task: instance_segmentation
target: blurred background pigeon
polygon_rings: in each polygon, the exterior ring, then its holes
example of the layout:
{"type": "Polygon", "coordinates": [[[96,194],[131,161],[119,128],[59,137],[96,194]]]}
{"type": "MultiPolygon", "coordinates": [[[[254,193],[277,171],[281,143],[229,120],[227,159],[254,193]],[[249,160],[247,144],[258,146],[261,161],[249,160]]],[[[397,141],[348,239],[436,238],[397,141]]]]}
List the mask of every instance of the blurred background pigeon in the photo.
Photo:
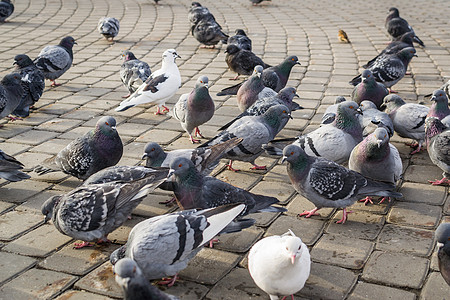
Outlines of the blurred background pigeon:
{"type": "Polygon", "coordinates": [[[17,160],[13,157],[0,150],[0,178],[13,182],[21,181],[22,180],[29,179],[30,177],[29,175],[24,173],[21,171],[23,168],[23,164],[17,160]]]}
{"type": "Polygon", "coordinates": [[[395,40],[402,36],[405,33],[410,32],[414,33],[413,40],[424,48],[425,46],[421,39],[415,34],[413,29],[406,20],[400,17],[398,8],[393,7],[389,8],[389,13],[387,17],[386,16],[385,26],[389,34],[392,36],[393,40],[395,40]]]}
{"type": "Polygon", "coordinates": [[[4,76],[0,82],[0,119],[7,117],[12,120],[18,119],[14,117],[9,115],[17,108],[21,101],[23,95],[25,91],[22,85],[21,75],[18,73],[11,73],[4,76]]]}
{"type": "Polygon", "coordinates": [[[99,33],[104,36],[107,40],[109,40],[113,41],[116,36],[118,35],[120,27],[119,20],[115,18],[109,17],[103,17],[99,20],[97,28],[99,33]]]}
{"type": "Polygon", "coordinates": [[[228,45],[225,51],[226,55],[225,60],[230,70],[238,74],[231,80],[237,80],[240,75],[251,75],[254,69],[257,65],[261,65],[265,69],[271,66],[265,63],[264,63],[262,59],[252,52],[244,49],[240,49],[237,45],[228,45]]]}
{"type": "Polygon", "coordinates": [[[202,20],[212,21],[216,21],[214,17],[207,7],[202,6],[199,2],[192,2],[188,12],[188,19],[191,25],[191,32],[193,31],[192,30],[195,26],[197,24],[202,20]]]}
{"type": "Polygon", "coordinates": [[[252,42],[243,29],[236,29],[235,31],[235,35],[228,38],[227,45],[235,45],[241,49],[246,49],[244,50],[252,51],[252,42]]]}
{"type": "Polygon", "coordinates": [[[255,6],[258,4],[259,4],[264,1],[272,1],[270,0],[250,0],[250,1],[254,7],[255,6]]]}
{"type": "Polygon", "coordinates": [[[338,32],[338,37],[339,41],[346,43],[350,43],[350,41],[348,37],[346,32],[344,30],[340,29],[338,32]]]}
{"type": "Polygon", "coordinates": [[[227,34],[222,31],[222,28],[217,22],[203,19],[198,22],[192,29],[192,35],[202,44],[201,48],[209,48],[214,49],[217,44],[221,41],[226,44],[229,37],[227,34]]]}
{"type": "Polygon", "coordinates": [[[14,11],[14,7],[13,2],[12,4],[10,0],[1,0],[0,5],[0,23],[5,23],[7,18],[12,15],[12,14],[14,11]]]}

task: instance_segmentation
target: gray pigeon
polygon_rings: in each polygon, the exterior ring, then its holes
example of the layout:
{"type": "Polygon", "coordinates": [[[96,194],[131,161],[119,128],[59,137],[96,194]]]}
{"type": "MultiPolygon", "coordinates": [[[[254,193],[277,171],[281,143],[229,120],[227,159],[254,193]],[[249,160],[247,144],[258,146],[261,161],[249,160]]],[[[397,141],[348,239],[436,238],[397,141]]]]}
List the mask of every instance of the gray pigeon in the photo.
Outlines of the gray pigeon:
{"type": "Polygon", "coordinates": [[[172,280],[164,282],[170,286],[174,284],[178,273],[182,270],[186,268],[190,260],[204,247],[202,246],[222,231],[242,212],[245,207],[242,203],[241,204],[226,205],[210,209],[180,211],[147,219],[134,226],[128,237],[127,243],[112,253],[109,259],[113,265],[120,259],[126,257],[133,259],[141,269],[145,277],[150,280],[157,279],[169,276],[175,276],[172,280]]]}
{"type": "Polygon", "coordinates": [[[448,99],[446,93],[442,90],[435,90],[432,95],[431,99],[429,100],[433,102],[427,115],[427,117],[435,117],[439,119],[445,126],[450,127],[450,110],[448,106],[448,99]]]}
{"type": "Polygon", "coordinates": [[[395,132],[401,137],[410,138],[417,141],[417,143],[411,145],[415,150],[410,153],[411,155],[419,152],[425,139],[425,130],[424,128],[425,120],[429,111],[429,108],[423,105],[412,103],[405,103],[405,101],[397,95],[391,94],[384,98],[382,108],[390,117],[393,123],[395,132]]]}
{"type": "Polygon", "coordinates": [[[450,286],[450,223],[441,223],[436,230],[435,235],[436,240],[438,245],[438,265],[442,276],[448,285],[450,286]]]}
{"type": "Polygon", "coordinates": [[[123,144],[116,130],[116,120],[110,116],[104,116],[98,120],[94,129],[88,132],[82,137],[78,138],[70,143],[55,156],[43,161],[42,164],[33,169],[40,175],[51,172],[60,171],[84,180],[93,174],[103,169],[117,164],[121,158],[123,153],[123,144]]]}
{"type": "Polygon", "coordinates": [[[22,180],[29,179],[30,177],[29,175],[24,173],[21,171],[23,168],[23,164],[17,160],[13,157],[0,150],[0,178],[13,182],[21,181],[22,180]]]}
{"type": "Polygon", "coordinates": [[[190,8],[188,12],[188,19],[191,25],[191,30],[192,32],[192,28],[202,20],[212,21],[216,21],[214,17],[210,12],[207,7],[202,6],[199,2],[192,2],[190,8]]]}
{"type": "Polygon", "coordinates": [[[77,44],[74,38],[70,36],[67,36],[60,41],[59,45],[53,45],[47,46],[41,50],[38,56],[34,61],[35,65],[43,72],[45,78],[50,80],[52,82],[51,86],[58,86],[55,80],[61,76],[71,67],[73,60],[73,53],[72,49],[75,44],[77,44]]]}
{"type": "Polygon", "coordinates": [[[414,33],[413,40],[424,48],[425,46],[422,40],[415,34],[413,29],[406,20],[400,17],[398,8],[393,7],[389,8],[389,13],[387,17],[386,16],[385,26],[389,34],[392,36],[393,40],[400,38],[404,34],[410,32],[414,33]]]}
{"type": "Polygon", "coordinates": [[[178,101],[172,109],[171,116],[180,122],[182,128],[187,132],[192,143],[199,143],[200,141],[192,137],[192,132],[195,129],[194,135],[203,137],[198,127],[211,119],[214,114],[215,106],[208,89],[208,76],[200,76],[197,80],[194,89],[189,93],[181,95],[178,101]]]}
{"type": "Polygon", "coordinates": [[[394,126],[392,121],[388,114],[377,109],[376,105],[372,101],[364,100],[360,104],[360,108],[362,112],[362,118],[360,118],[362,129],[363,127],[363,136],[366,137],[371,133],[375,131],[375,129],[379,127],[378,125],[379,123],[383,125],[391,138],[394,134],[394,126]]]}
{"type": "Polygon", "coordinates": [[[10,0],[1,0],[0,5],[0,23],[5,23],[7,18],[12,15],[12,14],[14,11],[14,7],[13,2],[12,4],[10,0]]]}
{"type": "Polygon", "coordinates": [[[388,95],[389,93],[388,89],[382,84],[376,81],[376,79],[373,75],[371,70],[368,69],[363,71],[361,75],[362,81],[355,86],[352,92],[352,100],[359,104],[361,101],[366,100],[372,101],[379,109],[383,102],[384,97],[388,95]]]}
{"type": "Polygon", "coordinates": [[[125,257],[116,262],[114,266],[115,279],[118,285],[122,287],[124,295],[124,300],[180,300],[177,297],[166,294],[153,285],[149,283],[148,279],[144,277],[143,273],[135,261],[129,258],[125,257]]]}
{"type": "Polygon", "coordinates": [[[327,124],[332,123],[335,119],[337,113],[337,109],[340,103],[347,101],[345,97],[341,96],[337,96],[335,99],[335,104],[328,106],[322,117],[321,122],[321,124],[327,124]]]}
{"type": "Polygon", "coordinates": [[[244,30],[240,29],[236,29],[235,31],[235,35],[228,38],[227,45],[231,45],[232,44],[237,46],[241,49],[246,49],[244,50],[252,51],[252,42],[250,38],[247,35],[244,30]]]}
{"type": "Polygon", "coordinates": [[[225,60],[230,70],[238,74],[231,80],[237,80],[240,75],[250,75],[253,73],[254,69],[257,65],[261,65],[264,69],[270,67],[270,65],[266,64],[263,60],[251,51],[246,50],[244,49],[240,49],[237,45],[231,44],[233,45],[228,45],[225,51],[226,55],[225,60]]]}
{"type": "Polygon", "coordinates": [[[425,128],[427,148],[428,153],[431,161],[443,171],[443,179],[434,181],[428,181],[434,185],[449,185],[450,183],[450,129],[443,124],[438,118],[432,117],[428,117],[425,122],[425,128]]]}
{"type": "Polygon", "coordinates": [[[29,116],[30,107],[31,107],[39,100],[43,93],[45,86],[45,79],[43,74],[41,70],[36,67],[33,62],[26,54],[20,54],[15,56],[13,64],[17,66],[16,71],[20,73],[22,81],[22,86],[24,90],[21,101],[12,114],[21,117],[25,117],[29,116]]]}
{"type": "Polygon", "coordinates": [[[202,44],[201,48],[209,48],[214,49],[217,44],[221,41],[226,44],[229,37],[227,34],[222,31],[222,27],[215,21],[203,19],[199,21],[196,25],[192,27],[192,35],[202,44]]]}
{"type": "Polygon", "coordinates": [[[45,217],[45,222],[51,219],[58,231],[73,238],[82,240],[83,242],[79,244],[75,244],[75,248],[81,248],[89,245],[89,242],[95,242],[100,243],[108,241],[106,236],[119,227],[125,222],[132,211],[142,200],[151,191],[164,181],[168,172],[167,168],[163,169],[155,170],[144,167],[127,167],[139,169],[128,172],[121,172],[117,175],[120,180],[112,180],[111,171],[106,172],[107,175],[105,183],[95,183],[98,179],[89,184],[85,184],[65,194],[51,197],[43,204],[41,210],[45,217]],[[131,175],[135,177],[128,177],[131,175]]]}
{"type": "Polygon", "coordinates": [[[316,214],[317,210],[323,207],[343,208],[343,217],[335,223],[345,223],[348,214],[346,207],[351,205],[360,198],[364,196],[402,197],[402,194],[393,191],[395,187],[393,184],[375,181],[365,177],[359,173],[348,169],[336,163],[323,158],[319,158],[307,155],[301,148],[295,145],[289,145],[284,148],[282,162],[288,161],[287,170],[290,179],[295,189],[304,197],[310,201],[316,206],[313,210],[304,212],[298,215],[309,217],[316,214]]]}
{"type": "Polygon", "coordinates": [[[274,138],[284,127],[291,117],[289,108],[284,105],[276,105],[269,108],[262,116],[246,116],[239,119],[226,129],[222,131],[210,140],[198,147],[207,147],[224,142],[235,137],[244,139],[238,146],[226,152],[224,158],[231,159],[227,167],[231,170],[237,171],[232,168],[232,161],[235,160],[250,162],[254,167],[251,169],[261,169],[265,170],[266,166],[259,166],[255,164],[255,159],[263,152],[262,145],[266,144],[274,138]]]}
{"type": "Polygon", "coordinates": [[[130,93],[122,98],[127,98],[133,93],[137,90],[137,88],[145,82],[151,74],[150,66],[146,63],[136,58],[134,54],[130,51],[124,51],[122,55],[124,61],[121,66],[120,73],[120,77],[123,83],[130,93]]]}
{"type": "Polygon", "coordinates": [[[99,21],[97,26],[98,32],[102,35],[108,40],[114,41],[112,40],[118,35],[120,27],[120,24],[118,19],[110,17],[101,17],[99,21]]]}
{"type": "Polygon", "coordinates": [[[4,76],[0,83],[0,119],[7,117],[13,120],[18,119],[9,115],[17,108],[21,101],[22,97],[24,93],[24,89],[22,86],[21,75],[18,73],[11,73],[4,76]]]}

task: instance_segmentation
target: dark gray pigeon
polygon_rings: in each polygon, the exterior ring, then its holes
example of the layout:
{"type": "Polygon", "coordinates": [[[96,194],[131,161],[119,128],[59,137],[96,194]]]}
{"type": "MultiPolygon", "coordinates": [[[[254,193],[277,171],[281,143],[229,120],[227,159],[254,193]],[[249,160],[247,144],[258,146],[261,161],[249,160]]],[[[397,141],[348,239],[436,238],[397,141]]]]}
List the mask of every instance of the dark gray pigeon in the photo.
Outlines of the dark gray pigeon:
{"type": "Polygon", "coordinates": [[[348,169],[334,162],[328,160],[307,155],[301,148],[295,145],[289,145],[284,148],[282,162],[287,161],[287,171],[292,184],[297,191],[304,197],[313,203],[316,207],[310,211],[305,211],[299,215],[309,217],[313,215],[317,215],[316,211],[323,207],[343,208],[343,217],[335,223],[345,223],[348,214],[346,207],[351,205],[360,198],[364,196],[402,197],[402,193],[393,192],[395,185],[387,183],[375,181],[365,177],[359,173],[348,169]]]}
{"type": "Polygon", "coordinates": [[[133,259],[141,269],[145,277],[149,280],[158,279],[169,276],[175,276],[172,280],[164,282],[170,286],[174,284],[178,273],[182,270],[186,268],[189,262],[203,247],[203,245],[225,229],[244,209],[246,205],[240,204],[226,205],[210,209],[200,210],[192,210],[180,211],[147,219],[134,226],[128,237],[127,243],[112,253],[110,257],[110,262],[114,265],[120,259],[126,257],[133,259]]]}
{"type": "Polygon", "coordinates": [[[360,104],[360,108],[362,112],[362,118],[358,118],[363,129],[363,136],[366,137],[371,133],[375,131],[379,126],[377,125],[382,124],[387,131],[390,138],[394,135],[394,126],[392,120],[388,114],[377,109],[376,105],[372,101],[364,100],[360,104]]]}
{"type": "Polygon", "coordinates": [[[33,169],[40,175],[51,172],[60,171],[84,180],[93,174],[103,169],[117,164],[121,158],[123,153],[123,144],[116,130],[116,120],[110,116],[104,116],[98,120],[94,129],[88,132],[82,137],[78,138],[70,143],[55,156],[43,161],[42,164],[33,169]]]}
{"type": "Polygon", "coordinates": [[[199,126],[209,121],[213,117],[215,109],[214,103],[209,93],[208,87],[209,81],[207,76],[202,75],[197,80],[194,88],[190,93],[182,94],[170,113],[170,115],[180,122],[182,128],[187,132],[192,143],[199,143],[200,141],[192,137],[192,133],[195,129],[194,135],[204,138],[198,127],[199,126]]]}
{"type": "Polygon", "coordinates": [[[395,132],[401,137],[410,138],[418,142],[410,145],[416,149],[410,153],[411,155],[419,152],[425,139],[425,131],[424,126],[426,117],[429,111],[429,108],[423,105],[412,103],[405,103],[405,101],[397,95],[391,94],[384,98],[382,108],[390,117],[393,123],[395,132]]]}
{"type": "Polygon", "coordinates": [[[146,63],[136,58],[134,54],[130,51],[124,51],[122,55],[124,61],[121,66],[120,73],[120,77],[123,83],[128,90],[129,94],[122,97],[127,98],[139,88],[148,78],[151,74],[150,66],[146,63]]]}
{"type": "Polygon", "coordinates": [[[43,93],[45,86],[45,79],[43,74],[41,70],[36,67],[33,62],[26,54],[20,54],[15,56],[13,65],[16,65],[16,71],[20,73],[22,81],[22,86],[24,90],[21,100],[19,104],[11,114],[21,117],[25,117],[29,116],[30,108],[39,100],[43,93]]]}
{"type": "Polygon", "coordinates": [[[448,285],[450,286],[450,223],[441,223],[438,227],[435,232],[435,237],[437,242],[438,250],[438,265],[442,276],[448,285]]]}
{"type": "Polygon", "coordinates": [[[50,80],[52,82],[51,86],[58,86],[55,80],[61,76],[71,67],[73,60],[73,53],[72,49],[75,44],[77,44],[74,38],[70,36],[67,36],[60,41],[59,45],[53,45],[47,46],[41,50],[38,56],[34,61],[35,65],[43,72],[45,78],[50,80]]]}
{"type": "Polygon", "coordinates": [[[252,51],[252,42],[243,29],[236,29],[235,31],[235,35],[228,38],[227,45],[231,45],[232,44],[237,46],[241,49],[246,49],[244,50],[252,51]]]}
{"type": "Polygon", "coordinates": [[[359,104],[361,101],[366,100],[372,101],[379,109],[382,104],[384,97],[388,95],[389,93],[388,89],[381,83],[377,82],[371,70],[367,69],[362,72],[361,77],[361,82],[356,85],[352,92],[352,100],[359,104]]]}
{"type": "Polygon", "coordinates": [[[110,17],[101,17],[99,21],[97,26],[98,32],[102,35],[108,40],[109,40],[113,41],[116,36],[118,35],[120,27],[120,24],[118,19],[110,17]]]}
{"type": "Polygon", "coordinates": [[[449,185],[450,183],[450,129],[443,124],[438,118],[432,117],[428,117],[425,122],[425,129],[427,149],[431,161],[443,171],[443,179],[434,181],[428,181],[434,185],[449,185]]]}
{"type": "Polygon", "coordinates": [[[226,45],[229,36],[222,31],[222,27],[215,21],[207,20],[200,20],[192,29],[192,35],[202,44],[201,48],[209,48],[214,49],[217,44],[221,41],[226,45]]]}
{"type": "Polygon", "coordinates": [[[271,66],[265,63],[264,63],[262,59],[252,52],[244,49],[240,49],[237,45],[228,45],[225,51],[226,55],[225,60],[230,70],[238,74],[233,80],[237,80],[240,75],[250,75],[253,73],[254,69],[257,65],[261,65],[265,69],[271,66]]]}
{"type": "Polygon", "coordinates": [[[81,248],[89,245],[89,242],[94,242],[100,243],[107,242],[107,235],[122,225],[130,215],[132,211],[150,191],[154,190],[160,183],[164,181],[168,172],[167,168],[156,170],[143,167],[127,167],[138,169],[128,172],[120,172],[117,176],[120,180],[112,180],[112,172],[108,170],[106,173],[105,183],[95,183],[98,179],[91,181],[92,183],[83,185],[65,194],[51,197],[43,204],[41,210],[45,217],[45,222],[51,219],[56,228],[62,233],[76,239],[84,241],[79,244],[75,244],[75,248],[81,248]]]}
{"type": "Polygon", "coordinates": [[[227,167],[231,170],[237,171],[232,168],[232,161],[235,160],[250,162],[254,166],[252,169],[260,169],[265,170],[266,166],[259,166],[255,164],[255,159],[263,152],[262,145],[267,143],[272,140],[284,127],[291,117],[289,108],[284,105],[275,105],[268,109],[263,115],[257,116],[246,116],[237,120],[226,129],[222,131],[210,140],[198,147],[209,147],[213,145],[218,144],[236,137],[244,139],[239,145],[230,150],[225,153],[224,158],[231,159],[227,167]]]}
{"type": "Polygon", "coordinates": [[[7,117],[12,120],[18,119],[9,115],[17,108],[21,101],[24,91],[22,86],[21,75],[18,73],[11,73],[4,76],[0,82],[0,119],[7,117]]]}
{"type": "Polygon", "coordinates": [[[445,91],[441,90],[435,90],[432,95],[430,99],[431,102],[432,100],[432,104],[429,111],[427,115],[427,117],[435,117],[439,119],[446,127],[450,127],[450,110],[448,104],[448,99],[446,94],[445,91]]]}
{"type": "Polygon", "coordinates": [[[116,262],[114,266],[115,279],[118,285],[122,287],[124,296],[124,300],[180,300],[177,297],[166,294],[153,285],[149,283],[148,279],[143,274],[141,270],[135,261],[129,258],[125,257],[116,262]]]}
{"type": "Polygon", "coordinates": [[[13,2],[12,4],[10,0],[1,0],[0,5],[0,23],[5,23],[7,18],[12,15],[12,14],[14,11],[14,7],[13,2]]]}
{"type": "Polygon", "coordinates": [[[327,124],[332,123],[335,119],[337,113],[337,109],[340,103],[347,101],[345,97],[341,96],[337,96],[335,99],[335,104],[328,106],[325,111],[323,115],[321,120],[321,124],[327,124]]]}
{"type": "Polygon", "coordinates": [[[21,181],[22,180],[29,179],[30,177],[29,175],[24,173],[21,171],[23,168],[23,164],[17,160],[13,157],[0,150],[0,178],[13,182],[21,181]]]}
{"type": "Polygon", "coordinates": [[[214,17],[210,12],[207,7],[202,6],[199,2],[192,2],[190,8],[188,12],[188,19],[191,25],[191,32],[193,31],[192,30],[195,26],[197,24],[202,20],[211,21],[216,21],[214,17]]]}
{"type": "Polygon", "coordinates": [[[404,34],[408,32],[413,32],[413,40],[424,48],[425,46],[423,42],[414,32],[413,28],[409,25],[407,21],[399,16],[399,10],[394,7],[389,8],[389,13],[387,17],[386,16],[385,26],[389,34],[395,40],[399,38],[404,34]]]}

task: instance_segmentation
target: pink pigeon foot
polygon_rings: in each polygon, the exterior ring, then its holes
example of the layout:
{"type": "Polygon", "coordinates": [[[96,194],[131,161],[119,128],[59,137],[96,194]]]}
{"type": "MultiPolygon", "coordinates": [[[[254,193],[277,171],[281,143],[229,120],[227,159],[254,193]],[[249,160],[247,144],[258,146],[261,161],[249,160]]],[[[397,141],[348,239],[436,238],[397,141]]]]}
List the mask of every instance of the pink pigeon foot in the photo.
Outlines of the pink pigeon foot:
{"type": "MultiPolygon", "coordinates": [[[[291,296],[291,300],[294,300],[294,295],[289,295],[291,296]]],[[[286,296],[281,299],[284,300],[289,296],[286,296]]]]}
{"type": "Polygon", "coordinates": [[[382,197],[378,204],[381,204],[387,199],[389,203],[391,202],[391,198],[389,197],[382,197]]]}
{"type": "Polygon", "coordinates": [[[92,247],[95,245],[89,242],[83,242],[81,243],[74,243],[74,247],[72,248],[76,249],[80,249],[86,247],[92,247]]]}
{"type": "Polygon", "coordinates": [[[13,122],[14,121],[19,120],[23,120],[23,118],[10,115],[9,114],[6,118],[13,122]]]}
{"type": "Polygon", "coordinates": [[[308,218],[314,215],[319,215],[321,214],[315,212],[319,209],[316,206],[315,208],[309,211],[306,210],[302,213],[298,214],[299,217],[305,216],[305,218],[308,218]]]}
{"type": "Polygon", "coordinates": [[[214,239],[214,238],[210,240],[209,243],[209,248],[211,248],[212,249],[214,245],[214,244],[219,242],[219,239],[214,239]]]}
{"type": "Polygon", "coordinates": [[[411,152],[410,151],[410,155],[413,155],[420,152],[421,150],[421,144],[419,143],[416,149],[411,152]]]}
{"type": "Polygon", "coordinates": [[[233,78],[228,79],[230,80],[238,80],[239,78],[239,74],[237,75],[233,78]]]}
{"type": "Polygon", "coordinates": [[[428,180],[430,181],[427,181],[433,185],[450,185],[450,180],[444,177],[440,180],[432,181],[428,180]]]}
{"type": "Polygon", "coordinates": [[[131,94],[132,93],[128,93],[127,95],[122,96],[122,98],[128,98],[131,94]]]}
{"type": "Polygon", "coordinates": [[[57,84],[55,80],[49,80],[52,82],[51,85],[52,87],[56,87],[61,85],[62,84],[57,84]]]}
{"type": "MultiPolygon", "coordinates": [[[[100,245],[101,244],[106,244],[111,243],[111,241],[105,237],[106,238],[102,238],[98,240],[97,241],[96,243],[100,245]]],[[[131,216],[130,217],[131,219],[131,216]]]]}
{"type": "Polygon", "coordinates": [[[200,140],[199,139],[195,139],[191,136],[193,135],[189,135],[189,140],[190,138],[191,143],[195,144],[196,143],[200,143],[200,140]]]}
{"type": "Polygon", "coordinates": [[[174,197],[169,200],[165,201],[158,202],[160,203],[158,204],[163,204],[168,206],[173,203],[177,201],[176,200],[174,197]]]}
{"type": "Polygon", "coordinates": [[[399,92],[394,90],[393,91],[390,87],[389,89],[388,87],[389,93],[393,94],[391,93],[395,93],[395,94],[399,92]]]}
{"type": "Polygon", "coordinates": [[[340,220],[335,223],[339,224],[343,224],[345,223],[347,219],[347,215],[353,212],[354,211],[347,211],[345,207],[343,210],[343,216],[340,220]]]}
{"type": "Polygon", "coordinates": [[[411,72],[406,72],[405,75],[409,76],[410,74],[411,76],[411,72]]]}
{"type": "Polygon", "coordinates": [[[232,162],[234,161],[230,160],[229,162],[230,163],[225,166],[229,169],[228,170],[235,172],[240,171],[239,169],[234,169],[232,166],[232,162]]]}
{"type": "Polygon", "coordinates": [[[366,206],[369,201],[372,205],[373,203],[372,198],[369,196],[368,196],[365,198],[358,201],[360,202],[364,202],[364,206],[365,204],[366,206]]]}
{"type": "Polygon", "coordinates": [[[171,278],[162,278],[162,280],[156,283],[159,285],[167,285],[169,287],[173,286],[178,277],[177,273],[176,275],[171,278]]]}
{"type": "Polygon", "coordinates": [[[163,112],[169,112],[169,108],[164,105],[162,105],[163,109],[163,112]]]}
{"type": "Polygon", "coordinates": [[[198,127],[196,127],[194,132],[194,136],[195,135],[198,137],[204,138],[204,137],[200,132],[200,131],[198,127]]]}
{"type": "Polygon", "coordinates": [[[255,170],[267,170],[266,166],[260,166],[253,163],[253,167],[250,169],[255,170]]]}

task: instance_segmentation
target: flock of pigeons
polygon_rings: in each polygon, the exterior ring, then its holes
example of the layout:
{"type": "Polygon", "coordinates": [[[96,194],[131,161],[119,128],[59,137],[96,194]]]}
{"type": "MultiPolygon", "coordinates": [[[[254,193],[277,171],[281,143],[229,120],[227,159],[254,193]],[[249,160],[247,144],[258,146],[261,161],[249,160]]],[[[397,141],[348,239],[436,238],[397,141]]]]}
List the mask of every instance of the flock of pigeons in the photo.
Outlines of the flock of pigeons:
{"type": "MultiPolygon", "coordinates": [[[[67,193],[50,198],[41,206],[46,221],[52,220],[58,231],[83,242],[75,244],[76,249],[89,246],[91,242],[108,243],[107,236],[125,222],[139,203],[156,188],[172,191],[180,211],[148,219],[136,225],[129,234],[128,242],[110,255],[117,281],[123,287],[125,299],[177,299],[150,285],[149,280],[164,278],[161,282],[173,286],[178,274],[201,249],[217,235],[240,231],[256,223],[248,214],[263,212],[281,213],[285,211],[276,198],[252,193],[229,184],[209,175],[222,159],[229,159],[228,169],[233,170],[232,161],[237,160],[251,163],[254,170],[267,168],[255,164],[255,159],[265,152],[286,162],[288,175],[295,189],[316,206],[298,215],[311,217],[322,207],[343,208],[343,216],[337,223],[345,223],[349,213],[346,208],[359,200],[373,203],[372,197],[383,197],[380,202],[403,196],[395,190],[403,170],[399,152],[389,141],[394,133],[415,140],[413,154],[419,152],[424,142],[432,162],[443,170],[443,179],[431,182],[436,185],[450,185],[450,110],[448,106],[448,83],[431,95],[432,107],[405,102],[390,89],[405,76],[409,63],[416,53],[413,42],[425,46],[395,8],[390,8],[385,27],[394,40],[379,55],[367,63],[363,72],[349,82],[355,86],[350,101],[341,96],[325,111],[320,128],[294,139],[274,139],[292,117],[291,112],[303,108],[292,100],[298,96],[294,87],[286,87],[292,68],[300,62],[297,56],[290,56],[275,66],[268,65],[252,52],[252,42],[242,29],[237,29],[234,36],[226,35],[208,9],[197,2],[193,2],[188,14],[192,35],[206,47],[213,47],[220,42],[226,43],[226,64],[238,75],[249,75],[247,80],[223,90],[217,95],[236,95],[241,114],[222,127],[217,135],[196,148],[166,152],[155,142],[147,144],[144,150],[145,166],[115,166],[122,157],[123,145],[116,128],[116,120],[110,116],[100,117],[94,129],[69,144],[55,156],[44,161],[33,169],[38,175],[61,171],[84,181],[82,185],[67,193]],[[293,142],[282,149],[278,145],[283,142],[293,142]],[[341,165],[348,162],[348,168],[341,165]]],[[[0,117],[26,117],[45,89],[44,78],[53,82],[71,67],[73,56],[72,47],[77,43],[69,35],[57,45],[45,47],[34,61],[24,54],[15,56],[16,72],[7,75],[0,81],[0,117]]],[[[264,238],[253,246],[248,257],[249,272],[257,285],[273,299],[298,292],[304,285],[310,273],[310,259],[308,247],[290,230],[284,235],[264,238]]],[[[139,60],[129,51],[124,52],[120,76],[129,93],[115,110],[120,111],[145,103],[157,104],[156,115],[168,112],[165,102],[176,94],[181,84],[181,76],[175,61],[179,56],[174,48],[162,53],[162,66],[152,73],[148,64],[139,60]]],[[[192,91],[181,96],[169,114],[179,121],[192,143],[200,143],[200,126],[212,118],[216,108],[208,90],[208,77],[203,75],[198,78],[192,91]]],[[[450,286],[450,223],[440,225],[436,232],[436,238],[441,247],[438,254],[441,273],[450,286]]],[[[0,151],[0,177],[13,182],[28,179],[29,175],[22,172],[23,165],[12,157],[0,151]]],[[[118,19],[105,17],[99,20],[98,31],[111,41],[119,33],[118,19]]],[[[9,0],[1,0],[0,21],[6,20],[9,0]]],[[[342,41],[350,42],[344,31],[338,34],[342,41]]]]}

